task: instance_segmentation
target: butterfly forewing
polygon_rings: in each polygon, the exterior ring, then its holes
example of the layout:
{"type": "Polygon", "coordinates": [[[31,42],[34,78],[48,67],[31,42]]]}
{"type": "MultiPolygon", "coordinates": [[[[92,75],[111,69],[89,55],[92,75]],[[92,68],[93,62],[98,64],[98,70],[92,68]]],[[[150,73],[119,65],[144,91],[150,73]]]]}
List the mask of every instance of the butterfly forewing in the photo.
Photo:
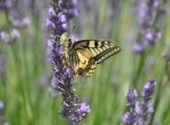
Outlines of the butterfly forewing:
{"type": "Polygon", "coordinates": [[[81,53],[85,53],[82,55],[86,56],[84,55],[89,55],[94,58],[94,59],[97,63],[98,64],[104,61],[108,58],[117,53],[120,51],[120,47],[115,43],[111,41],[99,40],[83,40],[81,41],[75,42],[73,46],[76,51],[81,51],[81,53]]]}

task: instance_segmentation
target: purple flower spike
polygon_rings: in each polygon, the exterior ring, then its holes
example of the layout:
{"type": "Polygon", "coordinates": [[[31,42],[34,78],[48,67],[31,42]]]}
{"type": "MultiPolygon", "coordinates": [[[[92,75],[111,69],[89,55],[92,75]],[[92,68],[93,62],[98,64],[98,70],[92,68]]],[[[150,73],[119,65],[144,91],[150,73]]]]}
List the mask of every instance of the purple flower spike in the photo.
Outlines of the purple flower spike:
{"type": "Polygon", "coordinates": [[[29,25],[30,23],[30,22],[29,18],[25,17],[22,21],[22,26],[25,27],[29,25]]]}
{"type": "Polygon", "coordinates": [[[46,22],[46,26],[50,29],[51,29],[55,27],[52,21],[50,21],[47,17],[46,22]]]}
{"type": "Polygon", "coordinates": [[[9,0],[5,2],[0,2],[0,10],[7,11],[12,7],[12,4],[10,0],[9,0]]]}
{"type": "Polygon", "coordinates": [[[56,56],[57,54],[60,58],[63,54],[63,50],[62,52],[61,48],[56,48],[55,52],[56,50],[56,56]]]}
{"type": "Polygon", "coordinates": [[[160,4],[160,1],[158,0],[153,0],[153,7],[157,8],[160,4]]]}
{"type": "Polygon", "coordinates": [[[148,6],[144,4],[142,4],[140,5],[139,16],[139,22],[140,26],[144,28],[144,29],[149,27],[149,25],[146,19],[146,17],[148,10],[148,6]]]}
{"type": "Polygon", "coordinates": [[[135,110],[136,114],[140,115],[142,112],[141,107],[139,102],[136,102],[135,105],[135,110]]]}
{"type": "Polygon", "coordinates": [[[126,94],[127,99],[127,103],[130,105],[131,105],[135,103],[135,99],[137,96],[137,91],[136,90],[131,88],[131,90],[130,88],[126,94]]]}
{"type": "Polygon", "coordinates": [[[12,32],[11,37],[12,35],[12,38],[14,41],[18,39],[19,37],[20,39],[20,34],[18,30],[17,29],[13,29],[12,32]]]}
{"type": "Polygon", "coordinates": [[[5,114],[4,109],[5,111],[5,105],[3,101],[1,99],[0,102],[0,125],[8,125],[10,124],[6,121],[5,114]]]}
{"type": "Polygon", "coordinates": [[[153,92],[154,92],[154,88],[156,84],[157,83],[153,80],[149,81],[145,84],[144,89],[142,93],[142,95],[144,98],[152,96],[153,92]]]}
{"type": "Polygon", "coordinates": [[[140,44],[136,43],[133,47],[133,52],[138,53],[136,54],[140,54],[144,52],[144,46],[140,44]]]}
{"type": "Polygon", "coordinates": [[[67,67],[66,72],[69,78],[73,78],[73,69],[69,68],[68,69],[67,67]]]}
{"type": "Polygon", "coordinates": [[[50,7],[48,10],[48,18],[50,19],[55,16],[55,12],[53,8],[54,7],[50,7]]]}
{"type": "Polygon", "coordinates": [[[87,115],[90,111],[89,105],[88,105],[84,102],[80,103],[78,103],[75,108],[77,109],[75,110],[74,114],[70,115],[70,119],[71,123],[74,123],[75,125],[75,122],[80,121],[84,118],[88,116],[87,115]]]}
{"type": "Polygon", "coordinates": [[[0,100],[0,117],[3,113],[4,109],[4,105],[3,101],[0,100]]]}
{"type": "Polygon", "coordinates": [[[127,105],[128,111],[124,116],[122,120],[123,124],[124,125],[142,125],[146,122],[148,121],[149,117],[153,112],[154,111],[152,105],[151,100],[151,96],[153,95],[155,84],[156,86],[156,82],[153,80],[151,80],[147,82],[144,86],[144,90],[142,91],[142,95],[140,100],[137,103],[135,100],[136,96],[137,98],[137,93],[135,89],[129,89],[127,93],[126,92],[127,101],[127,105]]]}
{"type": "Polygon", "coordinates": [[[88,105],[84,102],[82,102],[79,106],[79,108],[75,110],[76,115],[81,116],[82,114],[86,114],[90,112],[90,110],[89,105],[88,105]]]}
{"type": "Polygon", "coordinates": [[[149,1],[150,0],[146,1],[137,1],[140,2],[136,4],[133,1],[135,8],[139,9],[137,10],[138,14],[138,33],[137,40],[133,48],[133,51],[138,54],[143,54],[141,53],[145,50],[143,49],[151,46],[154,46],[158,40],[161,36],[161,33],[157,31],[159,25],[156,20],[159,20],[157,16],[155,16],[162,13],[161,5],[162,6],[164,6],[162,2],[161,4],[159,0],[153,0],[149,1]],[[154,22],[156,23],[153,23],[154,22]]]}
{"type": "Polygon", "coordinates": [[[18,7],[17,7],[19,3],[18,3],[14,0],[3,0],[3,3],[1,0],[0,5],[0,11],[1,9],[5,11],[5,15],[9,17],[6,18],[10,20],[6,22],[10,22],[10,24],[7,29],[9,30],[1,31],[0,34],[0,41],[4,42],[5,43],[11,44],[13,43],[20,38],[20,34],[19,29],[23,28],[28,26],[30,22],[28,18],[27,17],[22,20],[19,20],[23,17],[21,17],[21,13],[19,11],[18,7]]]}
{"type": "Polygon", "coordinates": [[[153,41],[154,39],[154,34],[152,32],[148,32],[146,35],[146,39],[149,41],[153,41]]]}
{"type": "Polygon", "coordinates": [[[134,89],[132,88],[128,90],[125,95],[127,99],[127,102],[128,112],[124,115],[123,120],[123,125],[132,125],[136,122],[137,118],[137,116],[135,110],[135,102],[136,104],[135,100],[138,95],[137,96],[137,91],[134,89]]]}
{"type": "Polygon", "coordinates": [[[66,23],[67,21],[67,16],[64,14],[60,14],[59,17],[59,23],[66,23]]]}
{"type": "Polygon", "coordinates": [[[134,125],[135,121],[136,121],[134,116],[132,116],[129,112],[125,114],[123,118],[123,125],[134,125]]]}
{"type": "Polygon", "coordinates": [[[88,105],[77,97],[72,89],[74,76],[73,70],[72,67],[68,68],[63,59],[64,57],[63,55],[64,53],[61,47],[61,43],[60,38],[61,34],[68,31],[68,22],[71,18],[75,16],[75,15],[74,11],[77,10],[77,4],[76,0],[72,1],[56,0],[52,0],[51,5],[51,6],[48,11],[48,15],[46,21],[46,25],[48,28],[50,32],[48,43],[49,62],[50,62],[52,67],[53,73],[53,77],[51,81],[53,87],[61,94],[63,101],[63,107],[60,113],[62,116],[67,118],[72,124],[77,125],[77,123],[87,117],[87,116],[90,111],[90,109],[88,105]]]}
{"type": "Polygon", "coordinates": [[[0,41],[5,42],[5,43],[9,42],[9,38],[10,39],[8,34],[6,32],[2,31],[1,33],[0,31],[0,41]]]}

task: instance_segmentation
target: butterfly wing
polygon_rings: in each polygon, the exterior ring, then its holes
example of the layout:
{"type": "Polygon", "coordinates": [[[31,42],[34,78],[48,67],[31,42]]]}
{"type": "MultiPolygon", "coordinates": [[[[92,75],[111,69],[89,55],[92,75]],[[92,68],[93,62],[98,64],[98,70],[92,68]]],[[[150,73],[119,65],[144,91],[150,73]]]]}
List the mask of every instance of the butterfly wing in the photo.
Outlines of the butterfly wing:
{"type": "Polygon", "coordinates": [[[120,47],[115,43],[111,41],[103,40],[81,40],[83,41],[79,41],[72,44],[73,45],[69,47],[69,60],[73,67],[75,72],[75,75],[80,75],[84,72],[86,72],[86,76],[90,76],[94,71],[96,68],[96,64],[98,64],[106,60],[107,59],[120,51],[120,47]]]}

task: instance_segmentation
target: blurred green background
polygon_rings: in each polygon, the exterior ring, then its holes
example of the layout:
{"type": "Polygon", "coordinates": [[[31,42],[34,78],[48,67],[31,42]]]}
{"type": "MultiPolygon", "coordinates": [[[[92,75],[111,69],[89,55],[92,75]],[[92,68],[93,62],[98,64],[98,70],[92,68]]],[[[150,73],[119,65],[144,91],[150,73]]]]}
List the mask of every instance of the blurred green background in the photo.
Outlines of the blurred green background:
{"type": "MultiPolygon", "coordinates": [[[[90,78],[82,77],[75,77],[74,84],[74,88],[77,94],[80,98],[88,101],[91,111],[88,116],[84,121],[88,125],[121,125],[123,115],[126,111],[126,99],[125,94],[129,87],[133,87],[137,89],[139,96],[143,88],[143,86],[149,79],[155,79],[157,83],[153,99],[154,112],[149,123],[147,124],[160,125],[170,125],[170,97],[170,63],[162,56],[170,54],[170,24],[170,15],[169,11],[170,3],[167,2],[163,7],[166,11],[166,14],[158,22],[162,35],[161,39],[157,41],[155,45],[146,49],[144,54],[135,54],[132,50],[133,46],[136,42],[139,28],[138,25],[138,19],[133,1],[127,0],[122,0],[118,1],[114,0],[80,0],[78,3],[78,7],[79,15],[71,20],[70,25],[70,34],[74,34],[80,39],[107,39],[115,41],[122,48],[121,52],[112,57],[105,62],[97,66],[95,73],[90,78]],[[74,25],[77,28],[72,32],[74,25]]],[[[48,36],[48,32],[45,25],[45,21],[47,16],[47,11],[49,7],[49,1],[41,0],[17,0],[14,10],[17,10],[22,18],[27,16],[30,20],[30,25],[27,27],[19,29],[20,33],[20,37],[18,40],[11,44],[0,42],[0,99],[4,104],[4,109],[0,116],[0,120],[3,119],[10,125],[69,125],[69,122],[58,114],[62,104],[62,101],[58,93],[55,93],[50,85],[52,76],[52,70],[48,61],[48,49],[47,44],[48,36]]],[[[0,31],[6,31],[10,34],[12,27],[9,14],[12,12],[5,12],[0,10],[0,31]]]]}

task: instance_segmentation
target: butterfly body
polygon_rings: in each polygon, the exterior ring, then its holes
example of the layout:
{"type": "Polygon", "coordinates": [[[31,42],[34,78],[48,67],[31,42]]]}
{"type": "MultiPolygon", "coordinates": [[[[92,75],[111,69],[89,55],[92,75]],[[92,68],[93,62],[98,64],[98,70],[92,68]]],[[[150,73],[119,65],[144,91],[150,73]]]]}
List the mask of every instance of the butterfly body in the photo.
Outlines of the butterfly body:
{"type": "Polygon", "coordinates": [[[73,69],[74,73],[74,75],[82,75],[85,71],[86,75],[86,76],[90,76],[95,70],[96,69],[96,65],[104,61],[113,55],[119,52],[120,51],[120,47],[115,43],[111,41],[105,40],[83,40],[76,42],[75,42],[68,37],[67,33],[63,33],[60,38],[61,44],[62,49],[64,53],[63,57],[63,61],[66,66],[73,69]]]}

